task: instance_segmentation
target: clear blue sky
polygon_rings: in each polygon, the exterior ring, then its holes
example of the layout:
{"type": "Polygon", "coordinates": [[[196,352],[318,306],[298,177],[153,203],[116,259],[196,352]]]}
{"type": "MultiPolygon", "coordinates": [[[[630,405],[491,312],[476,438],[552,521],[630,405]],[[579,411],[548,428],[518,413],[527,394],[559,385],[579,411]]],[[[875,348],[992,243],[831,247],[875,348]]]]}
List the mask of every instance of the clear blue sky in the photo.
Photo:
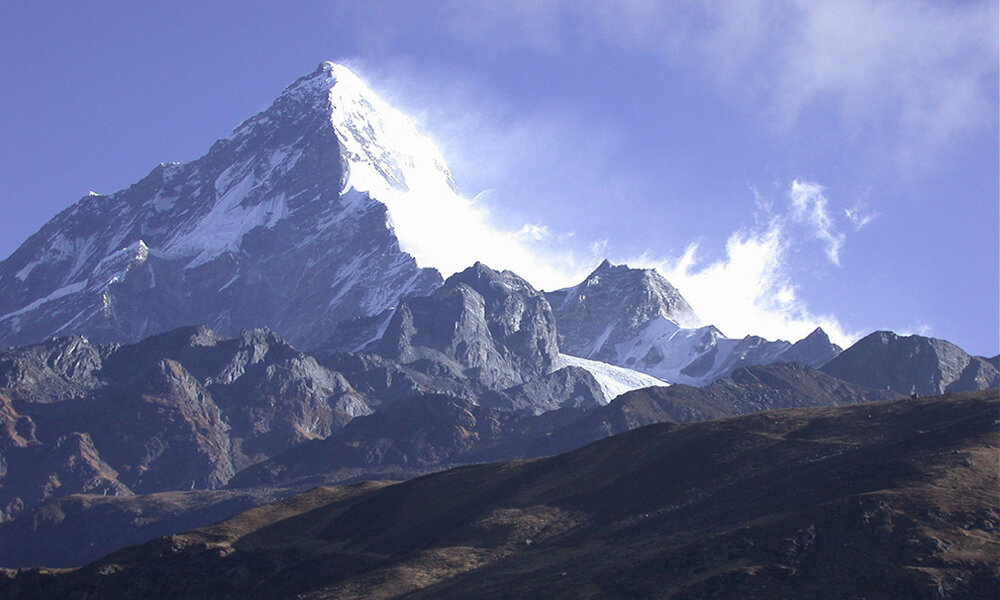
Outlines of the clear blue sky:
{"type": "Polygon", "coordinates": [[[198,2],[152,3],[140,8],[128,2],[8,2],[0,5],[0,255],[7,256],[44,222],[91,190],[107,194],[135,182],[161,161],[190,161],[272,100],[286,85],[324,59],[349,64],[383,97],[412,116],[440,145],[463,192],[487,209],[493,226],[514,232],[531,223],[537,250],[548,250],[573,274],[594,266],[601,257],[661,267],[707,320],[722,323],[724,333],[793,337],[815,322],[849,336],[877,329],[924,333],[954,341],[975,354],[1000,353],[998,193],[997,3],[912,1],[580,2],[198,2]]]}

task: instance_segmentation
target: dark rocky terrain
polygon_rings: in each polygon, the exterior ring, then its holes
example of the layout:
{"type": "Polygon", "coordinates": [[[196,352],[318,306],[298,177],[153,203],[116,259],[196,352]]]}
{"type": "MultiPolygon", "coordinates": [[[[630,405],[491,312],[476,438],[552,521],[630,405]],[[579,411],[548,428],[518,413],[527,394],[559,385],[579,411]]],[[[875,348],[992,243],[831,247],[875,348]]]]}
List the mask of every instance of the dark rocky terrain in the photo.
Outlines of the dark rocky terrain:
{"type": "Polygon", "coordinates": [[[449,277],[443,285],[427,296],[411,296],[400,302],[375,348],[376,353],[404,364],[433,363],[438,371],[453,371],[481,384],[486,389],[503,389],[552,372],[559,352],[554,315],[544,295],[511,271],[498,272],[478,262],[474,266],[449,277]]]}
{"type": "Polygon", "coordinates": [[[44,499],[78,493],[128,495],[172,490],[211,489],[224,485],[238,470],[288,449],[308,439],[326,436],[358,415],[373,412],[342,375],[323,367],[267,330],[249,330],[236,339],[223,339],[204,327],[187,327],[147,339],[137,344],[93,346],[86,338],[72,337],[0,352],[0,452],[4,467],[0,475],[0,503],[5,521],[44,499]]]}
{"type": "Polygon", "coordinates": [[[309,442],[243,471],[230,482],[231,488],[279,484],[314,485],[365,479],[405,479],[458,464],[537,457],[568,451],[600,439],[653,423],[687,423],[780,408],[850,404],[896,398],[898,394],[855,386],[799,364],[781,364],[747,368],[704,388],[679,385],[637,390],[624,394],[607,405],[588,409],[568,408],[534,416],[522,416],[473,404],[468,400],[438,395],[421,396],[397,403],[373,415],[356,419],[327,438],[309,442]]]}
{"type": "Polygon", "coordinates": [[[0,524],[0,565],[18,567],[45,565],[56,567],[73,567],[83,565],[121,548],[146,542],[155,538],[200,527],[225,519],[243,511],[305,491],[309,488],[286,488],[275,486],[235,490],[189,490],[130,495],[76,494],[53,497],[42,503],[28,507],[17,518],[0,524]]]}
{"type": "MultiPolygon", "coordinates": [[[[154,535],[179,531],[176,525],[200,526],[261,499],[287,495],[316,485],[372,479],[406,479],[462,464],[550,455],[571,450],[608,436],[653,423],[698,421],[772,408],[844,404],[883,399],[894,394],[858,387],[800,365],[784,364],[744,369],[706,388],[676,386],[639,390],[625,394],[606,406],[567,407],[535,415],[480,405],[461,397],[425,393],[388,402],[370,416],[360,416],[328,436],[305,441],[227,479],[227,490],[176,493],[170,503],[161,492],[175,488],[152,489],[153,494],[134,494],[132,489],[101,488],[119,484],[117,472],[106,466],[111,473],[100,479],[101,469],[93,466],[82,472],[90,477],[88,488],[55,468],[33,465],[40,478],[57,477],[64,481],[62,488],[52,489],[47,497],[34,498],[9,516],[16,518],[0,527],[0,566],[75,566],[117,548],[115,541],[140,542],[154,535]],[[24,555],[8,542],[32,537],[33,553],[24,555]],[[171,509],[148,510],[150,504],[171,509]],[[63,541],[72,539],[78,542],[67,546],[63,541]],[[233,503],[234,492],[242,504],[233,503]]],[[[569,369],[563,369],[540,381],[557,377],[569,369]]],[[[76,459],[78,473],[83,463],[76,459]]]]}
{"type": "Polygon", "coordinates": [[[397,484],[369,483],[323,489],[252,510],[209,527],[122,550],[82,568],[68,571],[22,570],[0,580],[0,592],[7,597],[58,598],[498,598],[521,597],[572,598],[995,598],[998,587],[1000,507],[997,498],[1000,401],[995,390],[937,397],[846,406],[780,410],[688,425],[664,424],[641,428],[560,456],[536,460],[467,466],[397,484]]]}

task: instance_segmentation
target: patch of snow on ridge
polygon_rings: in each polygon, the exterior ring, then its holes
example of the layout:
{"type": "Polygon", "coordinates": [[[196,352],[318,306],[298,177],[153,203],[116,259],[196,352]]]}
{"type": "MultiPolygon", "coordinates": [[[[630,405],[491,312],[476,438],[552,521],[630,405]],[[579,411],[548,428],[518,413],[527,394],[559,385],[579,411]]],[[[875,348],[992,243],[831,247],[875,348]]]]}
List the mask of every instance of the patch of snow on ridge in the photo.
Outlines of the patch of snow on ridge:
{"type": "Polygon", "coordinates": [[[598,361],[590,360],[559,353],[558,368],[573,366],[583,368],[592,374],[604,393],[606,404],[618,396],[632,390],[655,386],[666,386],[670,384],[654,377],[640,372],[598,361]]]}
{"type": "Polygon", "coordinates": [[[243,165],[234,165],[219,175],[215,185],[218,197],[211,211],[196,222],[193,229],[170,243],[163,253],[168,256],[187,256],[197,252],[192,261],[187,265],[189,269],[209,261],[227,251],[234,251],[238,249],[244,235],[259,226],[270,228],[288,214],[287,201],[283,192],[249,205],[243,202],[259,183],[251,170],[240,175],[234,175],[243,165]]]}
{"type": "Polygon", "coordinates": [[[42,261],[36,260],[30,262],[24,267],[15,274],[15,277],[24,282],[30,274],[42,261]]]}
{"type": "Polygon", "coordinates": [[[11,319],[33,310],[49,302],[56,300],[65,296],[79,292],[86,289],[87,284],[84,280],[75,283],[61,287],[44,297],[36,300],[18,310],[0,316],[0,321],[11,319]]]}

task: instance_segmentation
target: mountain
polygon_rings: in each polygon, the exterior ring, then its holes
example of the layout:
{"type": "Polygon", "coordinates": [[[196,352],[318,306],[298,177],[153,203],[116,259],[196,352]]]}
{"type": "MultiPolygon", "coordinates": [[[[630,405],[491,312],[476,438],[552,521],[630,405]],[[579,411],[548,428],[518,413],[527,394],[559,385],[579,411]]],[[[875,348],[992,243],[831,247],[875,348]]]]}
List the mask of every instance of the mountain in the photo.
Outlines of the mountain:
{"type": "Polygon", "coordinates": [[[326,438],[354,419],[414,397],[447,394],[485,408],[532,415],[564,407],[594,408],[604,405],[619,393],[660,381],[629,371],[587,361],[567,366],[558,352],[553,314],[544,296],[516,275],[478,264],[452,276],[429,296],[408,296],[401,301],[377,346],[382,354],[334,354],[317,361],[268,329],[245,330],[232,339],[203,326],[185,326],[130,344],[95,344],[85,337],[72,336],[0,351],[0,522],[16,519],[42,503],[75,494],[143,495],[175,490],[216,489],[226,485],[237,472],[310,440],[326,438]]]}
{"type": "Polygon", "coordinates": [[[606,260],[579,285],[546,294],[553,308],[558,327],[560,348],[565,354],[605,362],[639,371],[671,383],[705,385],[742,367],[780,362],[796,362],[817,368],[835,357],[841,351],[820,328],[793,345],[783,340],[769,341],[757,336],[748,336],[740,340],[728,338],[713,325],[700,326],[700,320],[678,291],[653,269],[635,269],[622,265],[613,265],[606,260]]]}
{"type": "Polygon", "coordinates": [[[410,296],[400,302],[375,348],[377,353],[405,364],[421,362],[435,363],[439,369],[458,372],[490,389],[502,389],[551,372],[556,366],[559,352],[554,317],[544,295],[511,271],[498,272],[478,262],[474,266],[449,277],[443,285],[427,296],[410,296]]]}
{"type": "MultiPolygon", "coordinates": [[[[417,379],[424,378],[424,389],[448,393],[499,408],[536,414],[565,406],[599,406],[632,389],[666,383],[651,376],[597,361],[581,359],[560,353],[554,315],[545,295],[511,271],[496,271],[478,262],[471,267],[453,275],[430,295],[405,297],[380,328],[382,333],[363,348],[369,352],[399,363],[417,379]]],[[[327,359],[332,365],[337,360],[335,352],[327,359]]]]}
{"type": "Polygon", "coordinates": [[[580,598],[808,597],[813,598],[995,598],[996,589],[996,445],[1000,442],[993,422],[1000,403],[991,391],[854,406],[774,411],[690,425],[651,425],[563,455],[539,460],[468,466],[396,484],[374,483],[325,488],[243,513],[216,525],[122,550],[79,569],[64,571],[24,569],[0,579],[0,593],[8,597],[168,598],[179,597],[248,598],[580,598]]]}
{"type": "Polygon", "coordinates": [[[818,369],[835,358],[843,351],[841,347],[831,342],[830,338],[822,328],[817,327],[814,331],[794,344],[778,357],[780,361],[800,364],[818,369]]]}
{"type": "Polygon", "coordinates": [[[926,395],[993,388],[1000,385],[1000,373],[988,360],[971,356],[959,347],[945,340],[915,335],[902,336],[886,331],[879,331],[866,336],[823,367],[823,371],[845,380],[870,387],[889,389],[902,394],[916,393],[926,395]]]}
{"type": "Polygon", "coordinates": [[[203,157],[185,164],[162,164],[134,185],[109,195],[90,194],[52,219],[0,264],[0,346],[31,344],[55,336],[80,334],[95,342],[132,342],[185,325],[202,324],[231,337],[244,329],[268,327],[302,348],[320,345],[339,321],[381,313],[407,294],[429,292],[442,282],[436,270],[419,268],[413,258],[401,250],[385,203],[417,202],[422,194],[455,194],[453,181],[442,158],[406,117],[386,105],[344,66],[325,63],[287,88],[270,107],[238,126],[230,137],[217,141],[203,157]]]}
{"type": "Polygon", "coordinates": [[[300,445],[279,457],[246,470],[230,483],[232,488],[250,488],[268,484],[297,484],[299,479],[308,478],[305,483],[313,485],[335,481],[386,479],[404,479],[444,469],[452,465],[472,462],[506,433],[515,417],[511,412],[478,406],[467,400],[443,395],[426,395],[403,400],[367,418],[356,420],[341,431],[326,439],[300,445]]]}
{"type": "Polygon", "coordinates": [[[576,286],[546,293],[559,324],[560,346],[565,354],[617,364],[616,345],[632,340],[651,320],[664,320],[681,327],[698,327],[699,319],[680,292],[654,269],[633,269],[623,265],[613,265],[605,259],[585,280],[576,286]]]}

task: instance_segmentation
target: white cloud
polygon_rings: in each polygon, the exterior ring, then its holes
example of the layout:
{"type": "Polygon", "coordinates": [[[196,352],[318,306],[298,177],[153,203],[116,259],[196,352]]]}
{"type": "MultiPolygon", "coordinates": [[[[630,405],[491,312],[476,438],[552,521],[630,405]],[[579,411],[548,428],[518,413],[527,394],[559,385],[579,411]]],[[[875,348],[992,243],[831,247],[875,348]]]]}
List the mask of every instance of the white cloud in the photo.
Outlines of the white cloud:
{"type": "Polygon", "coordinates": [[[591,255],[595,258],[599,258],[603,259],[607,253],[608,247],[608,240],[606,239],[595,241],[590,243],[589,248],[591,255]]]}
{"type": "Polygon", "coordinates": [[[846,237],[837,231],[827,211],[828,202],[823,193],[823,187],[815,183],[794,180],[788,192],[788,196],[791,202],[791,215],[792,219],[809,227],[813,235],[824,243],[827,256],[832,263],[840,265],[839,253],[846,237]]]}
{"type": "Polygon", "coordinates": [[[549,229],[546,225],[536,224],[526,224],[517,232],[517,236],[521,239],[528,240],[540,241],[551,236],[551,233],[549,229]]]}
{"type": "MultiPolygon", "coordinates": [[[[692,244],[679,259],[658,259],[649,255],[625,261],[632,266],[656,266],[684,294],[704,322],[714,324],[729,336],[760,335],[797,341],[821,325],[835,342],[846,345],[856,338],[833,317],[810,312],[791,279],[785,261],[789,248],[803,235],[820,240],[830,260],[837,262],[845,237],[836,229],[822,185],[797,179],[789,184],[780,213],[770,213],[778,203],[765,197],[751,186],[758,211],[764,211],[764,226],[731,234],[726,244],[726,258],[702,266],[698,246],[692,244]]],[[[447,275],[479,260],[497,269],[511,269],[541,289],[552,289],[577,284],[593,268],[595,260],[612,251],[607,240],[592,241],[581,254],[564,247],[569,234],[555,233],[546,224],[531,220],[510,226],[496,222],[487,203],[492,194],[484,193],[471,200],[457,194],[440,194],[414,202],[402,199],[389,208],[402,247],[413,254],[422,264],[439,268],[447,275]]],[[[543,123],[555,134],[536,143],[552,144],[550,160],[560,160],[566,150],[558,145],[569,144],[579,162],[581,152],[571,138],[547,121],[537,124],[528,118],[500,130],[495,126],[483,128],[483,135],[502,140],[493,146],[496,160],[503,167],[539,168],[525,162],[524,152],[511,151],[510,135],[526,142],[534,142],[543,123]]],[[[600,189],[592,180],[583,176],[584,185],[600,189]]],[[[605,169],[592,169],[592,173],[607,174],[605,169]]]]}
{"type": "Polygon", "coordinates": [[[859,231],[874,221],[880,215],[868,206],[866,202],[862,200],[858,200],[851,208],[844,209],[844,213],[847,218],[853,225],[855,232],[859,231]]]}
{"type": "Polygon", "coordinates": [[[409,65],[371,67],[360,61],[347,62],[385,102],[409,116],[425,136],[429,130],[462,191],[485,189],[470,199],[463,194],[444,193],[421,199],[419,203],[386,202],[402,248],[412,254],[422,266],[434,266],[447,275],[480,261],[496,269],[511,269],[540,289],[555,289],[577,284],[590,270],[594,257],[606,249],[608,242],[579,239],[573,231],[558,230],[567,220],[548,222],[554,211],[563,214],[575,206],[585,206],[592,211],[598,202],[608,202],[609,189],[620,197],[638,194],[641,186],[615,170],[612,159],[618,142],[614,134],[572,113],[551,109],[518,114],[470,81],[459,81],[443,73],[418,72],[409,65]]]}
{"type": "MultiPolygon", "coordinates": [[[[755,335],[793,340],[803,337],[821,325],[836,343],[846,344],[855,338],[835,318],[811,313],[789,277],[785,262],[786,255],[803,231],[810,238],[820,239],[830,260],[836,262],[845,239],[833,223],[822,185],[797,179],[789,185],[780,214],[770,213],[778,203],[766,198],[751,186],[758,211],[765,211],[765,224],[757,229],[737,232],[730,236],[726,245],[726,258],[702,266],[698,246],[690,245],[680,259],[657,259],[649,255],[625,261],[632,266],[654,266],[660,269],[684,294],[704,322],[714,324],[729,336],[755,335]]],[[[438,267],[447,275],[480,260],[496,269],[511,269],[544,290],[577,284],[594,267],[594,261],[610,251],[608,240],[593,241],[579,254],[564,246],[570,234],[554,233],[547,224],[531,221],[509,226],[496,222],[488,205],[491,194],[483,193],[472,200],[434,187],[439,192],[415,202],[409,195],[388,207],[402,247],[413,254],[421,264],[438,267]]],[[[512,135],[530,142],[539,136],[539,128],[529,119],[528,127],[515,123],[501,131],[495,126],[484,128],[484,135],[500,137],[512,135]]],[[[494,147],[496,160],[508,169],[513,165],[529,169],[538,167],[524,162],[524,153],[512,151],[507,138],[494,147]]],[[[550,149],[558,162],[566,150],[558,146],[574,141],[550,126],[548,132],[556,131],[555,137],[537,143],[556,144],[550,149]]],[[[580,159],[580,148],[570,144],[576,158],[580,159]]],[[[584,176],[585,185],[602,189],[584,176]]],[[[593,169],[593,173],[607,174],[605,169],[593,169]]]]}
{"type": "Polygon", "coordinates": [[[818,326],[822,327],[834,342],[846,347],[859,337],[858,333],[849,331],[833,316],[813,314],[798,295],[796,286],[787,276],[785,258],[789,243],[779,222],[764,230],[739,231],[731,235],[726,243],[726,258],[700,265],[698,245],[690,245],[680,258],[658,258],[648,255],[629,260],[630,265],[656,268],[681,291],[704,323],[713,324],[729,337],[757,335],[770,339],[800,340],[818,326]]]}
{"type": "Polygon", "coordinates": [[[834,342],[846,347],[858,339],[859,333],[848,329],[834,316],[813,313],[791,277],[788,260],[793,252],[802,248],[808,239],[820,239],[828,258],[836,264],[847,236],[837,230],[823,186],[812,182],[793,180],[784,193],[788,203],[783,210],[775,210],[777,204],[750,185],[758,212],[759,225],[734,232],[727,240],[725,257],[708,263],[702,261],[699,244],[690,244],[680,257],[658,257],[650,253],[626,260],[630,265],[656,268],[680,290],[704,323],[713,324],[730,337],[757,335],[770,339],[799,340],[818,326],[822,327],[834,342]]]}

